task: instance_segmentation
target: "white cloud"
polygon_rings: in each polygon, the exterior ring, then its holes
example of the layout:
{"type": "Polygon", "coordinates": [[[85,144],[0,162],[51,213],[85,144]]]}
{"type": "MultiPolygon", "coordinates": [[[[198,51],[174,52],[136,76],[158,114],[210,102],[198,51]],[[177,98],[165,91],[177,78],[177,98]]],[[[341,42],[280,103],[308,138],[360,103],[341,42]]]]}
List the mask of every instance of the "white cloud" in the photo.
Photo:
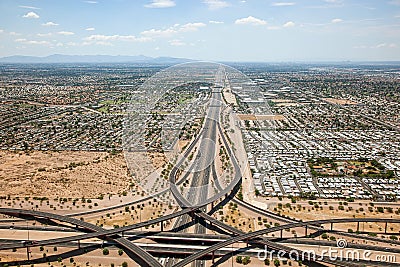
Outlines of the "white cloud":
{"type": "Polygon", "coordinates": [[[332,18],[331,23],[339,23],[343,22],[343,20],[339,18],[334,18],[336,19],[333,19],[332,18]]]}
{"type": "Polygon", "coordinates": [[[144,7],[149,8],[165,8],[174,7],[176,5],[174,1],[172,0],[151,0],[153,1],[149,4],[144,5],[144,7]]]}
{"type": "Polygon", "coordinates": [[[387,44],[389,43],[382,43],[375,46],[370,48],[396,48],[397,46],[397,45],[393,43],[387,44]]]}
{"type": "Polygon", "coordinates": [[[29,12],[24,15],[22,16],[25,18],[31,18],[36,19],[40,18],[40,16],[34,12],[29,12]]]}
{"type": "Polygon", "coordinates": [[[84,43],[82,44],[74,42],[69,42],[64,45],[69,46],[73,46],[76,47],[74,46],[86,45],[84,43]]]}
{"type": "Polygon", "coordinates": [[[199,22],[195,23],[188,23],[184,25],[181,26],[179,30],[181,32],[190,32],[197,31],[199,28],[207,26],[206,25],[206,24],[199,22]]]}
{"type": "Polygon", "coordinates": [[[259,19],[252,16],[250,16],[246,18],[237,19],[235,22],[235,24],[247,24],[257,26],[261,25],[265,25],[268,23],[265,20],[259,19]]]}
{"type": "Polygon", "coordinates": [[[66,36],[73,35],[74,35],[74,32],[65,31],[62,31],[58,32],[58,34],[66,36]]]}
{"type": "Polygon", "coordinates": [[[37,36],[42,37],[47,37],[52,35],[52,33],[38,33],[37,36]]]}
{"type": "Polygon", "coordinates": [[[184,46],[187,44],[181,41],[182,40],[175,39],[173,40],[171,40],[169,41],[170,45],[175,46],[184,46]]]}
{"type": "Polygon", "coordinates": [[[215,10],[228,7],[231,5],[225,1],[219,0],[204,0],[203,3],[207,5],[210,10],[215,10]]]}
{"type": "Polygon", "coordinates": [[[84,1],[85,3],[92,4],[96,4],[99,2],[95,1],[84,1]]]}
{"type": "Polygon", "coordinates": [[[178,32],[177,31],[177,30],[171,28],[167,28],[169,29],[161,30],[152,29],[141,32],[142,35],[151,38],[168,37],[170,37],[178,32]]]}
{"type": "Polygon", "coordinates": [[[29,40],[31,41],[27,41],[27,44],[44,45],[49,45],[51,44],[47,41],[41,41],[29,40]]]}
{"type": "Polygon", "coordinates": [[[199,28],[207,26],[205,25],[207,24],[199,22],[195,22],[197,23],[189,23],[182,25],[176,24],[173,26],[166,29],[161,29],[163,30],[157,29],[152,29],[141,32],[141,36],[142,35],[149,38],[160,38],[171,37],[179,33],[188,32],[192,32],[197,31],[199,28]]]}
{"type": "Polygon", "coordinates": [[[22,33],[13,32],[9,32],[9,35],[14,36],[20,36],[21,34],[22,33]]]}
{"type": "Polygon", "coordinates": [[[115,46],[110,42],[102,41],[98,41],[94,43],[97,45],[106,46],[115,46]]]}
{"type": "Polygon", "coordinates": [[[18,7],[28,9],[39,10],[40,8],[32,6],[29,6],[21,5],[18,7]]]}
{"type": "Polygon", "coordinates": [[[222,21],[218,21],[210,20],[209,23],[212,24],[224,24],[224,22],[222,21]]]}
{"type": "Polygon", "coordinates": [[[42,26],[57,26],[60,24],[55,23],[50,21],[50,22],[43,23],[42,26]]]}
{"type": "Polygon", "coordinates": [[[20,43],[26,44],[41,45],[49,45],[51,44],[47,41],[40,41],[32,40],[28,40],[24,38],[19,38],[21,39],[16,39],[13,41],[20,43]]]}
{"type": "Polygon", "coordinates": [[[96,29],[92,27],[88,27],[90,28],[87,28],[84,30],[89,31],[94,31],[96,29]]]}
{"type": "Polygon", "coordinates": [[[270,5],[274,6],[278,6],[276,7],[283,6],[293,6],[297,3],[293,2],[275,2],[270,5]]]}
{"type": "Polygon", "coordinates": [[[0,33],[3,33],[5,31],[2,29],[0,29],[0,33]]]}
{"type": "Polygon", "coordinates": [[[361,45],[355,46],[352,48],[359,49],[375,49],[392,48],[397,48],[397,45],[394,43],[381,43],[373,46],[361,45]]]}
{"type": "Polygon", "coordinates": [[[294,27],[295,25],[295,23],[291,21],[286,22],[283,26],[283,27],[287,28],[290,27],[294,27]]]}
{"type": "Polygon", "coordinates": [[[115,41],[126,41],[143,42],[148,41],[151,39],[144,37],[139,37],[139,38],[132,35],[91,35],[83,39],[86,41],[104,42],[115,41]]]}

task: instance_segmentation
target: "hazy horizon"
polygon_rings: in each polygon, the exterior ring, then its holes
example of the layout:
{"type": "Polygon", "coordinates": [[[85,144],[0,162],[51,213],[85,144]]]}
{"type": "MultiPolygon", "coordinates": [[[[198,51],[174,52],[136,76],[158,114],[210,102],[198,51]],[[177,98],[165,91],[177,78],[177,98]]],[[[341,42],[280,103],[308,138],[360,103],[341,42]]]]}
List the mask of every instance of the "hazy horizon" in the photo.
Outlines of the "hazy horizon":
{"type": "Polygon", "coordinates": [[[343,0],[275,1],[204,0],[194,1],[171,0],[111,1],[88,1],[78,0],[61,3],[48,0],[38,1],[21,0],[17,1],[5,0],[0,3],[2,14],[0,18],[0,57],[17,55],[40,56],[55,54],[78,55],[145,55],[151,57],[159,57],[163,56],[215,61],[257,62],[324,61],[400,61],[400,0],[375,1],[343,0]]]}
{"type": "Polygon", "coordinates": [[[138,63],[142,62],[146,63],[174,63],[175,60],[178,64],[191,61],[208,62],[233,63],[278,64],[359,64],[357,63],[363,64],[367,63],[376,64],[382,63],[393,64],[400,64],[400,60],[292,60],[270,61],[228,60],[215,61],[192,58],[174,57],[166,55],[163,55],[152,57],[145,55],[126,55],[92,54],[81,54],[83,55],[75,54],[51,54],[42,56],[20,55],[15,55],[0,57],[0,64],[5,63],[34,63],[32,64],[39,63],[138,63]],[[61,61],[53,61],[51,60],[55,56],[63,57],[61,61]],[[66,57],[77,58],[82,57],[77,61],[71,61],[66,57]],[[108,61],[104,58],[115,58],[117,61],[108,61]],[[84,60],[88,57],[92,58],[89,62],[84,60]],[[62,61],[66,59],[69,61],[62,61]],[[25,59],[29,60],[24,62],[25,59]],[[156,60],[162,60],[159,62],[156,60]],[[44,60],[46,61],[39,61],[44,60]]]}

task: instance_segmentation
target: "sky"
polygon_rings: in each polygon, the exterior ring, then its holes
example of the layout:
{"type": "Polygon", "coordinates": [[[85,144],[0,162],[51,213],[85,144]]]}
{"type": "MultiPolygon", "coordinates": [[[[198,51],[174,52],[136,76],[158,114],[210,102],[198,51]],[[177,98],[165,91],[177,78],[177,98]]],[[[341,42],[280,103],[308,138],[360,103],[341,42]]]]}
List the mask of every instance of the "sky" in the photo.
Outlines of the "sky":
{"type": "Polygon", "coordinates": [[[165,56],[216,61],[258,61],[262,62],[291,61],[375,61],[400,60],[400,0],[220,0],[0,0],[0,57],[15,55],[46,56],[53,54],[82,55],[142,55],[154,57],[165,56]]]}

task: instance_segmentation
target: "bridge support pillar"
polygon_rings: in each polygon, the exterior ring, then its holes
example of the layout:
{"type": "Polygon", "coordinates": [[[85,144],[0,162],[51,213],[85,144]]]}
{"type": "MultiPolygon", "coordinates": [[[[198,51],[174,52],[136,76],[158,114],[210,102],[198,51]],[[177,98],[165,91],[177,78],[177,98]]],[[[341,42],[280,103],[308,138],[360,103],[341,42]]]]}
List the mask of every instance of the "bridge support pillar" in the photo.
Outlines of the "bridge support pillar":
{"type": "Polygon", "coordinates": [[[359,230],[360,222],[357,222],[357,230],[355,231],[359,232],[359,230]]]}
{"type": "Polygon", "coordinates": [[[29,252],[30,254],[29,247],[25,248],[27,249],[27,258],[28,262],[30,260],[30,256],[29,252]]]}
{"type": "Polygon", "coordinates": [[[387,232],[387,228],[388,224],[389,223],[385,222],[385,228],[384,232],[386,235],[387,232]]]}
{"type": "Polygon", "coordinates": [[[124,231],[121,232],[122,238],[124,238],[124,231]]]}
{"type": "Polygon", "coordinates": [[[333,223],[331,223],[330,231],[331,230],[332,232],[333,228],[333,223]]]}
{"type": "Polygon", "coordinates": [[[284,238],[283,237],[283,230],[281,228],[280,233],[280,239],[284,238]]]}
{"type": "Polygon", "coordinates": [[[213,211],[214,207],[214,202],[211,202],[211,208],[213,211]]]}
{"type": "Polygon", "coordinates": [[[215,253],[213,250],[212,255],[212,264],[216,263],[215,262],[215,253]]]}
{"type": "Polygon", "coordinates": [[[307,238],[308,234],[308,227],[306,224],[305,229],[305,235],[307,238]]]}
{"type": "Polygon", "coordinates": [[[81,247],[80,244],[80,240],[78,240],[78,249],[82,248],[81,247]]]}
{"type": "Polygon", "coordinates": [[[164,230],[164,222],[163,221],[159,222],[161,223],[161,232],[165,231],[164,230]]]}

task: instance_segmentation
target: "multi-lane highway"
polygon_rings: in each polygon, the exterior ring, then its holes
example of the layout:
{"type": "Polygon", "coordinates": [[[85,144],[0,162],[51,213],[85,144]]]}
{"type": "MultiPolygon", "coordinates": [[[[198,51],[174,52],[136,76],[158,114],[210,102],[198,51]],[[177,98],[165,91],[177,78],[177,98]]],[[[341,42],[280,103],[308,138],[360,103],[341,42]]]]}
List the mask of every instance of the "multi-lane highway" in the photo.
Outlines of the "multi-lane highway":
{"type": "MultiPolygon", "coordinates": [[[[270,233],[287,229],[316,225],[340,223],[363,222],[390,223],[400,223],[400,219],[363,218],[345,218],[341,219],[321,220],[295,223],[291,223],[279,226],[250,233],[241,234],[217,243],[186,258],[182,261],[176,264],[176,266],[184,266],[192,261],[211,254],[219,249],[240,241],[244,241],[253,244],[258,242],[255,238],[266,233],[270,233]]],[[[121,240],[120,236],[114,236],[118,233],[129,231],[126,229],[137,229],[142,223],[118,229],[106,230],[102,229],[92,233],[50,240],[36,241],[28,246],[44,246],[61,243],[68,243],[74,241],[83,240],[95,237],[104,238],[108,240],[112,240],[129,251],[137,252],[137,246],[125,239],[121,240]]],[[[87,230],[89,229],[96,230],[94,226],[79,220],[72,219],[66,216],[57,215],[49,213],[25,210],[0,208],[0,213],[12,216],[24,217],[29,216],[36,218],[44,218],[53,219],[79,226],[87,230]]],[[[0,250],[27,247],[23,243],[17,244],[13,243],[0,246],[0,250]]],[[[287,251],[288,246],[269,241],[270,248],[279,249],[283,251],[287,251]]],[[[329,262],[338,266],[354,266],[358,265],[347,262],[342,264],[340,261],[332,261],[328,259],[324,259],[321,261],[329,262]]],[[[158,266],[160,265],[149,258],[144,262],[141,263],[142,266],[158,266]]],[[[205,218],[216,224],[219,222],[210,216],[205,218]]],[[[143,255],[137,255],[133,257],[136,261],[142,260],[143,255]]],[[[167,215],[160,219],[164,220],[171,217],[167,215]]],[[[178,212],[177,217],[185,213],[178,212]]],[[[184,212],[192,212],[185,209],[184,212]]],[[[231,226],[225,226],[228,230],[231,226]]],[[[302,255],[300,250],[300,255],[302,255]]]]}
{"type": "MultiPolygon", "coordinates": [[[[197,144],[198,144],[196,157],[190,167],[191,174],[187,175],[191,178],[190,187],[186,195],[178,194],[174,194],[179,204],[180,203],[182,207],[193,206],[203,206],[198,208],[203,212],[207,212],[207,206],[202,205],[207,202],[209,195],[209,186],[212,173],[211,169],[214,164],[216,153],[217,128],[220,122],[220,118],[222,105],[221,87],[212,87],[211,96],[209,101],[206,115],[200,136],[201,137],[194,140],[189,148],[193,148],[197,144]]],[[[175,221],[174,228],[186,232],[193,219],[196,220],[200,217],[192,218],[188,215],[184,215],[175,221]]],[[[206,234],[206,227],[203,225],[205,221],[203,221],[194,225],[194,234],[206,234]]],[[[224,72],[221,68],[216,75],[216,84],[220,84],[224,76],[224,72]]],[[[204,261],[197,261],[194,265],[195,267],[204,266],[204,261]]],[[[177,177],[171,176],[169,180],[177,181],[177,177]]],[[[170,265],[172,259],[166,262],[167,267],[170,265]]],[[[172,173],[173,175],[177,173],[172,173]]]]}
{"type": "MultiPolygon", "coordinates": [[[[295,251],[302,256],[302,251],[262,236],[264,234],[300,227],[317,231],[325,231],[320,225],[327,224],[359,222],[400,223],[400,219],[351,218],[343,219],[322,220],[307,222],[301,222],[280,216],[271,212],[261,210],[248,203],[234,198],[237,189],[241,182],[241,171],[233,151],[221,127],[220,120],[223,105],[222,90],[224,84],[228,83],[224,68],[220,67],[216,73],[215,82],[208,105],[203,126],[198,135],[187,147],[181,158],[171,170],[169,178],[171,186],[169,190],[183,210],[148,221],[115,229],[107,230],[74,218],[77,214],[66,216],[36,211],[0,208],[0,213],[15,217],[37,219],[55,220],[69,224],[86,233],[66,237],[43,240],[28,244],[11,242],[1,244],[0,250],[19,248],[24,248],[28,246],[44,246],[54,244],[64,244],[96,237],[105,240],[122,248],[136,261],[142,266],[161,266],[160,262],[148,252],[150,251],[158,255],[163,252],[179,255],[190,255],[181,261],[177,259],[165,260],[161,263],[167,266],[185,266],[190,263],[199,266],[204,266],[204,256],[220,256],[229,245],[239,242],[245,242],[253,246],[268,247],[277,251],[281,250],[285,252],[295,251]],[[243,232],[214,218],[212,214],[216,209],[207,210],[208,204],[223,205],[232,200],[245,208],[269,218],[283,222],[283,225],[250,233],[243,232]],[[218,136],[222,142],[221,145],[225,147],[234,169],[234,179],[223,188],[219,182],[215,162],[218,136]],[[172,219],[176,219],[173,231],[182,231],[182,233],[163,233],[149,232],[145,234],[131,231],[146,226],[162,223],[172,219]],[[153,241],[169,239],[178,242],[170,246],[155,245],[149,246],[142,246],[127,239],[124,234],[135,240],[149,235],[153,241]],[[179,170],[192,152],[196,156],[181,178],[177,176],[179,170]],[[208,236],[207,229],[211,225],[230,235],[216,236],[208,236]],[[190,179],[190,186],[187,192],[181,192],[178,187],[186,179],[190,179]],[[189,240],[202,242],[202,244],[195,247],[180,246],[189,240]],[[212,180],[217,193],[212,195],[210,185],[212,180]],[[194,225],[193,232],[189,232],[188,227],[194,225]]],[[[325,256],[318,261],[341,266],[357,266],[357,263],[333,261],[325,256]]],[[[337,234],[359,238],[367,238],[356,234],[338,232],[337,234]]],[[[125,203],[107,209],[124,207],[125,203]]],[[[154,196],[150,196],[143,199],[148,200],[154,196]]],[[[384,240],[384,242],[397,242],[395,241],[384,240]]],[[[313,261],[312,257],[304,260],[313,261]]],[[[98,211],[90,211],[87,213],[94,213],[98,211]]],[[[167,189],[159,193],[166,193],[167,189]]]]}

